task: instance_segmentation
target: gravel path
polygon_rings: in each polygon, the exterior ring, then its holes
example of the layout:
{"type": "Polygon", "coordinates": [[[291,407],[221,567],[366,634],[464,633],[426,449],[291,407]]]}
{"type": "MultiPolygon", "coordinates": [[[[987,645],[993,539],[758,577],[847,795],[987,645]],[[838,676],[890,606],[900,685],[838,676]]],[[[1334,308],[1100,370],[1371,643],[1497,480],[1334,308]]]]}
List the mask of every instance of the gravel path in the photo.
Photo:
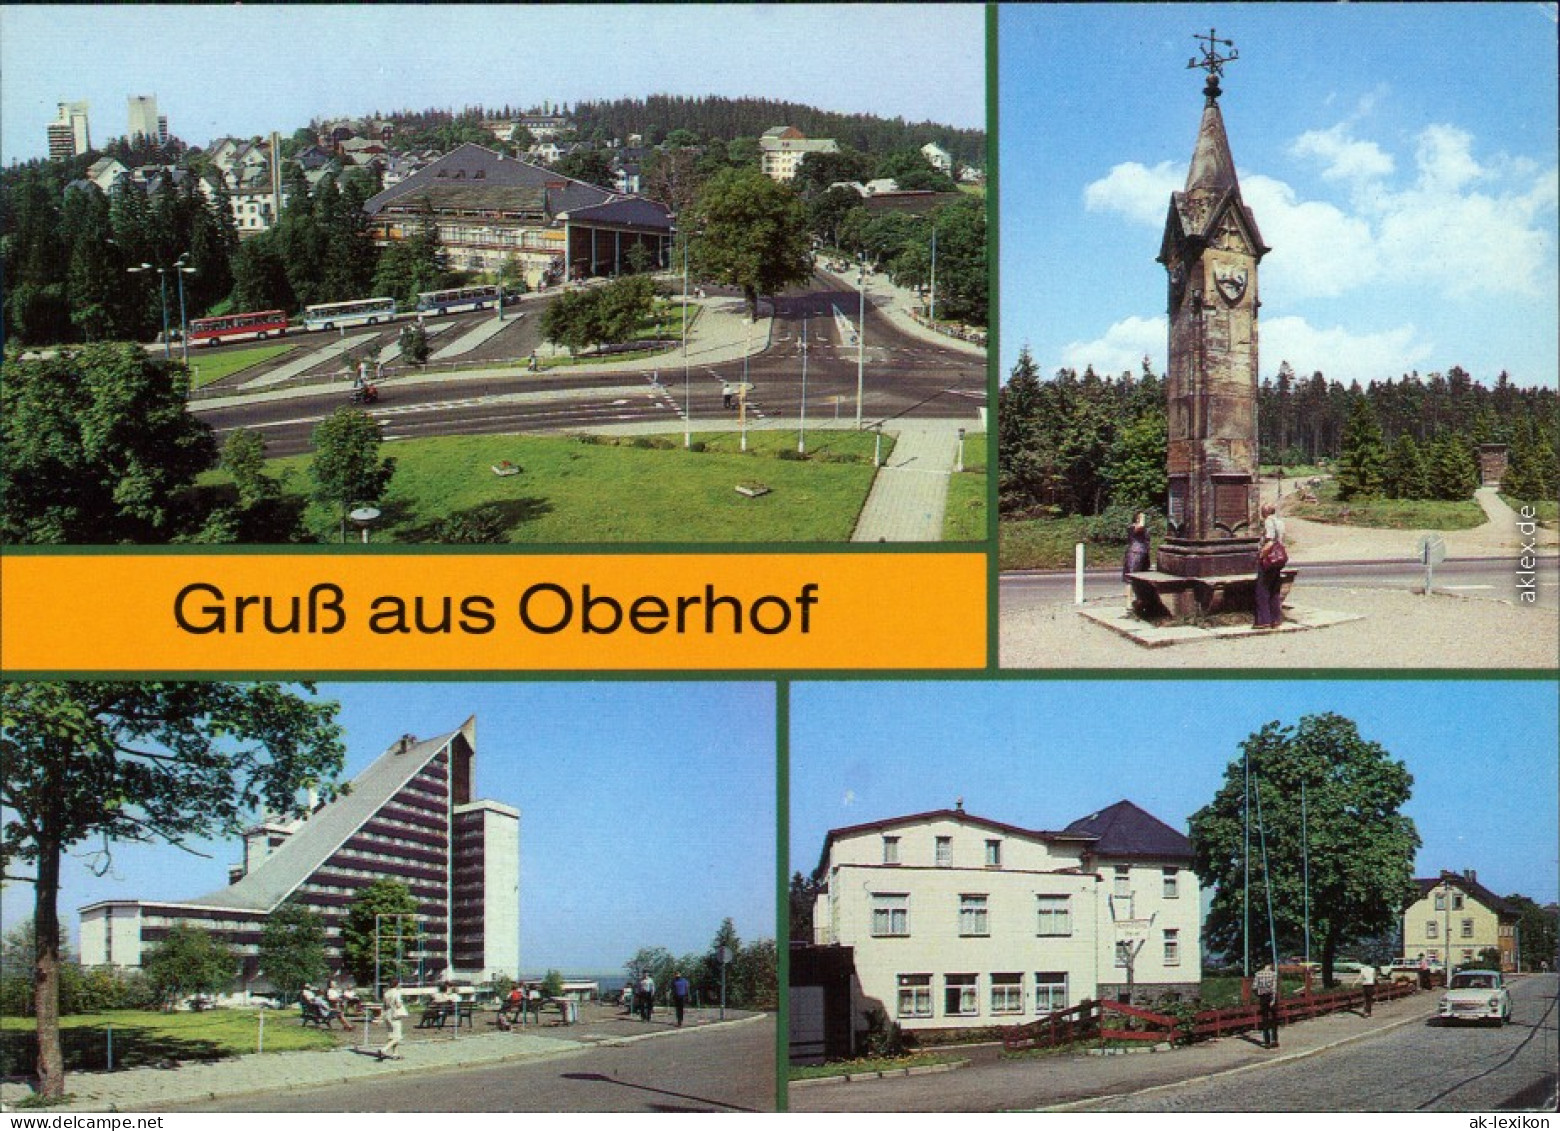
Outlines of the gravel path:
{"type": "Polygon", "coordinates": [[[1437,595],[1427,598],[1412,593],[1379,589],[1328,587],[1297,596],[1297,603],[1332,611],[1362,615],[1364,619],[1313,631],[1179,644],[1169,649],[1146,649],[1082,617],[1070,604],[1040,606],[1022,616],[1010,614],[1001,618],[1000,664],[1009,668],[1237,668],[1294,670],[1312,668],[1457,668],[1482,670],[1512,668],[1554,668],[1560,660],[1560,619],[1553,610],[1516,606],[1496,601],[1437,595]]]}

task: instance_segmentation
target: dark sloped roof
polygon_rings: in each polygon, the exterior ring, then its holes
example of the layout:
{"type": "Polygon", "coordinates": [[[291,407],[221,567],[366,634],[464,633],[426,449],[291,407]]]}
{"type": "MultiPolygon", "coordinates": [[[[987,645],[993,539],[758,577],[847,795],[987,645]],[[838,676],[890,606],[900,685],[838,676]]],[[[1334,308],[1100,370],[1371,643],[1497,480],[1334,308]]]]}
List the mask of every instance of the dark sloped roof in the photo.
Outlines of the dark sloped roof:
{"type": "Polygon", "coordinates": [[[1146,857],[1187,860],[1193,859],[1192,847],[1187,837],[1127,800],[1122,801],[1075,821],[1066,827],[1064,832],[1091,835],[1099,838],[1093,849],[1096,855],[1107,857],[1146,857]]]}
{"type": "Polygon", "coordinates": [[[977,816],[960,809],[941,809],[919,813],[888,818],[830,830],[826,836],[818,868],[820,873],[826,868],[831,846],[835,839],[865,832],[877,831],[934,820],[945,819],[1008,834],[1046,841],[1063,841],[1068,842],[1091,841],[1093,836],[1069,831],[1057,832],[1025,828],[977,816]]]}
{"type": "Polygon", "coordinates": [[[363,207],[369,215],[374,215],[391,203],[406,197],[424,194],[434,186],[481,184],[486,187],[546,190],[548,210],[553,214],[565,211],[571,212],[625,199],[606,189],[564,176],[552,170],[528,162],[506,157],[475,143],[466,143],[369,199],[363,207]]]}
{"type": "Polygon", "coordinates": [[[396,209],[420,210],[425,202],[436,210],[545,213],[547,208],[547,190],[541,187],[489,185],[482,183],[457,182],[428,185],[417,191],[402,195],[389,204],[396,209]]]}
{"type": "Polygon", "coordinates": [[[1461,889],[1480,903],[1500,915],[1518,916],[1517,909],[1480,883],[1459,873],[1444,872],[1440,875],[1432,878],[1415,878],[1414,882],[1418,888],[1419,898],[1424,898],[1444,882],[1461,889]]]}
{"type": "Polygon", "coordinates": [[[597,205],[574,209],[569,212],[569,219],[622,225],[671,231],[670,213],[663,205],[645,198],[636,196],[626,196],[613,199],[597,205]]]}

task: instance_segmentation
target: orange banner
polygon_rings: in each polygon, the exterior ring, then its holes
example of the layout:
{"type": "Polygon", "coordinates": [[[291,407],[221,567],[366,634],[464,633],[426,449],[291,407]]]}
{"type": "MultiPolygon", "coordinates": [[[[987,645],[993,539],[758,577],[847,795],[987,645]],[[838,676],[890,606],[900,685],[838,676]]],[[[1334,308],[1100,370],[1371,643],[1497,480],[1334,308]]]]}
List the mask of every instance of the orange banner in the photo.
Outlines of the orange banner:
{"type": "Polygon", "coordinates": [[[512,555],[365,555],[0,555],[0,666],[8,673],[222,672],[237,673],[616,671],[786,671],[975,669],[987,663],[987,558],[979,553],[512,555]]]}

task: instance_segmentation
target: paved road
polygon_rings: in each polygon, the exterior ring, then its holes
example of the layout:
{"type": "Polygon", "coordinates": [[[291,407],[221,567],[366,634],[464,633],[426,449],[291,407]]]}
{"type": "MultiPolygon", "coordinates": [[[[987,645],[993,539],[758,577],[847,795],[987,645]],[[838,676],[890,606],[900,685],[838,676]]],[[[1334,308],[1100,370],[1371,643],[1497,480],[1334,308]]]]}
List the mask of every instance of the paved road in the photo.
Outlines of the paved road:
{"type": "MultiPolygon", "coordinates": [[[[854,416],[858,361],[850,324],[834,317],[836,307],[852,315],[858,309],[855,292],[820,274],[810,289],[788,292],[775,299],[774,333],[768,347],[750,358],[745,370],[741,359],[714,365],[694,363],[684,380],[680,358],[672,353],[639,372],[474,378],[449,377],[435,382],[381,385],[381,401],[373,412],[394,436],[584,430],[605,425],[656,424],[675,432],[689,416],[696,430],[703,425],[735,426],[736,410],[723,404],[723,385],[745,378],[753,385],[747,404],[754,428],[768,420],[799,417],[802,411],[802,329],[807,329],[806,413],[810,423],[854,416]],[[621,387],[632,381],[642,382],[643,396],[622,396],[621,387]],[[516,400],[515,392],[549,394],[516,400]]],[[[868,423],[921,417],[969,419],[973,427],[985,407],[986,371],[982,358],[909,335],[869,303],[866,319],[864,418],[868,423]]],[[[191,409],[221,434],[236,427],[259,429],[274,457],[309,450],[312,427],[347,400],[344,382],[313,394],[215,407],[192,401],[191,409]]],[[[510,326],[466,356],[470,360],[524,356],[535,346],[541,307],[533,305],[510,326]]],[[[454,341],[492,314],[459,315],[440,340],[454,341]]],[[[253,381],[262,369],[245,370],[242,380],[253,381]]],[[[383,331],[388,343],[399,328],[383,331]]]]}
{"type": "MultiPolygon", "coordinates": [[[[1424,580],[1423,567],[1414,563],[1299,563],[1300,577],[1295,594],[1314,588],[1376,588],[1406,591],[1421,588],[1424,580]]],[[[1509,559],[1485,559],[1470,561],[1446,561],[1434,569],[1434,589],[1450,594],[1517,604],[1516,564],[1509,559]]],[[[1004,615],[1021,614],[1047,605],[1070,604],[1074,597],[1074,579],[1071,571],[1004,573],[999,580],[1000,606],[1004,615]]],[[[1554,610],[1560,606],[1560,559],[1550,556],[1541,560],[1537,581],[1538,607],[1554,610]]],[[[1119,567],[1108,570],[1085,570],[1085,597],[1090,598],[1120,592],[1119,567]]]]}
{"type": "Polygon", "coordinates": [[[1087,1111],[1315,1111],[1472,1112],[1555,1109],[1557,1064],[1556,975],[1523,977],[1513,983],[1513,1022],[1500,1029],[1443,1026],[1427,1019],[1305,1058],[1281,1062],[1262,1069],[1216,1077],[1142,1095],[1085,1105],[1087,1111]]]}
{"type": "Polygon", "coordinates": [[[478,1068],[414,1074],[356,1084],[244,1097],[170,1109],[195,1112],[468,1112],[513,1111],[690,1112],[772,1111],[775,1107],[775,1029],[772,1017],[757,1022],[710,1030],[682,1031],[616,1045],[600,1045],[535,1061],[517,1061],[478,1068]]]}

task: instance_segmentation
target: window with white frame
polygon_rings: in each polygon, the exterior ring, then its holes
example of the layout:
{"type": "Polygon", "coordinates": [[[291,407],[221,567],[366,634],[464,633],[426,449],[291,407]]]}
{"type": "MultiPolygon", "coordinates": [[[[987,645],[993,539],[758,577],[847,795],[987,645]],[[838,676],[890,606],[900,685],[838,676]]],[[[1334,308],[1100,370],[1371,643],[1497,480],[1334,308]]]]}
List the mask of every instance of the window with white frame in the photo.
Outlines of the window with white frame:
{"type": "Polygon", "coordinates": [[[1461,920],[1461,937],[1465,939],[1473,938],[1474,934],[1474,918],[1465,918],[1461,920]]]}
{"type": "Polygon", "coordinates": [[[1464,909],[1464,896],[1462,892],[1455,891],[1451,893],[1451,909],[1455,911],[1464,909]]]}
{"type": "Polygon", "coordinates": [[[1166,867],[1162,869],[1163,883],[1162,896],[1166,899],[1178,899],[1179,892],[1178,887],[1179,871],[1178,867],[1166,867]]]}
{"type": "Polygon", "coordinates": [[[994,973],[990,976],[991,986],[991,1014],[1011,1014],[1023,1012],[1022,973],[994,973]]]}
{"type": "Polygon", "coordinates": [[[1114,866],[1114,878],[1113,895],[1120,897],[1129,897],[1132,891],[1131,886],[1130,870],[1129,866],[1114,866]]]}
{"type": "Polygon", "coordinates": [[[979,1014],[978,995],[978,975],[972,974],[948,974],[944,976],[945,995],[944,1016],[974,1016],[979,1014]]]}
{"type": "Polygon", "coordinates": [[[1444,911],[1446,908],[1446,893],[1443,891],[1437,891],[1434,897],[1434,909],[1437,911],[1444,911]]]}
{"type": "Polygon", "coordinates": [[[901,937],[909,935],[909,895],[905,893],[872,893],[872,935],[876,937],[901,937]]]}
{"type": "Polygon", "coordinates": [[[1037,895],[1037,936],[1071,936],[1069,896],[1037,895]]]}
{"type": "Polygon", "coordinates": [[[1064,972],[1036,972],[1035,977],[1035,1011],[1038,1016],[1068,1008],[1068,975],[1064,972]]]}
{"type": "Polygon", "coordinates": [[[1180,942],[1178,929],[1164,929],[1163,934],[1163,963],[1167,966],[1175,966],[1180,964],[1180,942]]]}
{"type": "Polygon", "coordinates": [[[930,974],[908,974],[898,976],[898,1017],[928,1018],[933,1016],[930,974]]]}
{"type": "Polygon", "coordinates": [[[1001,853],[1002,843],[1000,839],[987,839],[985,843],[985,865],[989,868],[1000,868],[1002,864],[1001,853]]]}
{"type": "Polygon", "coordinates": [[[940,836],[935,839],[935,864],[939,867],[952,867],[952,850],[951,837],[940,836]]]}
{"type": "Polygon", "coordinates": [[[959,932],[961,936],[989,936],[988,899],[987,895],[961,895],[959,911],[959,932]]]}
{"type": "Polygon", "coordinates": [[[900,863],[900,838],[896,836],[889,836],[885,835],[882,839],[882,863],[886,865],[896,865],[900,863]]]}
{"type": "Polygon", "coordinates": [[[1430,919],[1426,921],[1426,929],[1425,934],[1426,938],[1433,939],[1438,938],[1438,921],[1434,919],[1430,919]]]}

